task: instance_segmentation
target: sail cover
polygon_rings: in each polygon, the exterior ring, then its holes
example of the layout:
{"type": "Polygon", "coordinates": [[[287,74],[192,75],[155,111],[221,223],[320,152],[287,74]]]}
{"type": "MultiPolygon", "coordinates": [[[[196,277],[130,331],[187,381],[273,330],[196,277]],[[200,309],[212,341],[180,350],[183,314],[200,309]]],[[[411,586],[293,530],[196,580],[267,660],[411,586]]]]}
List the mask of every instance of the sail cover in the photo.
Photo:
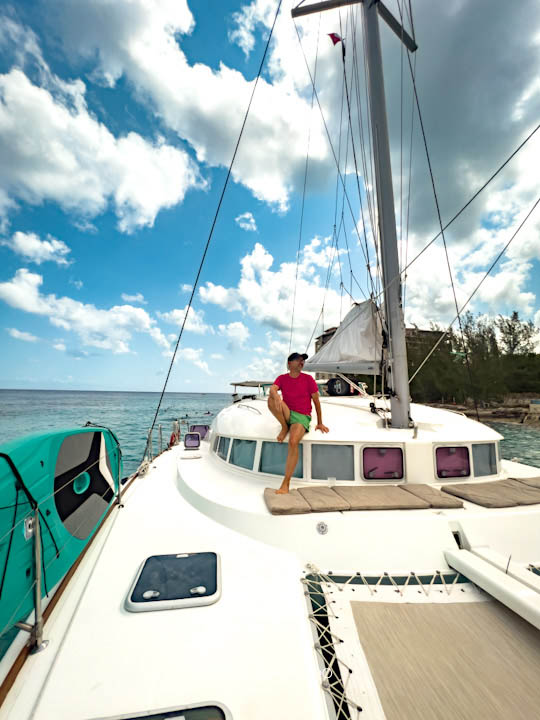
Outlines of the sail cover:
{"type": "Polygon", "coordinates": [[[333,372],[345,374],[380,374],[380,365],[382,354],[382,334],[380,318],[375,304],[371,299],[353,307],[345,317],[331,339],[320,348],[305,364],[304,370],[311,372],[333,372]]]}

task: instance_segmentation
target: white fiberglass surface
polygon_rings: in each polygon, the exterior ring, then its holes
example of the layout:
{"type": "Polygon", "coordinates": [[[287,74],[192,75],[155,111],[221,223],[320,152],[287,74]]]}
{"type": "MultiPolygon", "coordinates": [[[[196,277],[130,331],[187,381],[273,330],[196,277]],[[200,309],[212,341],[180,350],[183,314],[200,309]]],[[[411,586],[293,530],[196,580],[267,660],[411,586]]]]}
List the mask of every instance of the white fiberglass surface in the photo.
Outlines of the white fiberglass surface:
{"type": "MultiPolygon", "coordinates": [[[[40,688],[32,716],[36,720],[81,720],[91,717],[107,717],[215,700],[229,708],[234,720],[275,719],[287,708],[295,716],[327,720],[326,706],[321,696],[318,668],[300,580],[302,568],[295,555],[254,541],[203,516],[182,499],[176,488],[176,461],[180,453],[175,450],[158,459],[146,477],[139,478],[125,497],[125,506],[117,514],[103,551],[98,557],[64,637],[49,637],[58,652],[44,686],[40,688]],[[180,551],[191,552],[219,551],[223,586],[222,598],[213,605],[151,613],[129,613],[123,609],[123,600],[144,557],[180,551]],[[283,650],[285,646],[294,675],[283,673],[283,650]]],[[[46,651],[32,658],[33,672],[20,677],[25,694],[31,694],[36,662],[48,662],[46,651]]],[[[22,720],[30,714],[19,713],[15,704],[12,715],[22,720]]],[[[199,459],[185,464],[197,466],[199,459]]]]}

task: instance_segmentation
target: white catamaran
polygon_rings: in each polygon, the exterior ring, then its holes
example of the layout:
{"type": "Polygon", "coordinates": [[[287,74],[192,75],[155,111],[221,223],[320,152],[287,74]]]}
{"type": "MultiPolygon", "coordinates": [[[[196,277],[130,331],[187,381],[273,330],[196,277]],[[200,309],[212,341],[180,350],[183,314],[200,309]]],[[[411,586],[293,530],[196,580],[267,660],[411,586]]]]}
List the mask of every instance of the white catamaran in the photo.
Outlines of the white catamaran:
{"type": "MultiPolygon", "coordinates": [[[[499,433],[458,413],[410,404],[406,350],[379,32],[381,18],[412,52],[416,43],[380,1],[363,0],[361,10],[368,74],[384,302],[381,310],[372,299],[353,307],[332,339],[309,360],[306,370],[337,374],[384,373],[389,398],[354,396],[320,398],[329,434],[306,433],[289,495],[277,495],[288,446],[276,442],[277,424],[268,409],[264,390],[221,411],[210,427],[198,426],[122,485],[117,439],[109,430],[92,427],[40,436],[1,447],[3,500],[0,604],[5,652],[0,662],[0,718],[47,720],[131,720],[135,718],[201,720],[349,719],[376,720],[538,717],[540,709],[540,470],[500,458],[499,433]]],[[[356,0],[333,0],[293,9],[293,17],[351,4],[356,0]]]]}

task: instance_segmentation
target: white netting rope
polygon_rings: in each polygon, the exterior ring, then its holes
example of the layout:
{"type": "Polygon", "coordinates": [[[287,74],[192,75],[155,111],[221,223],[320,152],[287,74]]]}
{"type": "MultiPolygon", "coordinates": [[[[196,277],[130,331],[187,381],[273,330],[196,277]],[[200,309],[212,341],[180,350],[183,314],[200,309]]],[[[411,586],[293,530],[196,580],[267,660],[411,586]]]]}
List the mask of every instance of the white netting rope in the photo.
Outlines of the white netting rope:
{"type": "Polygon", "coordinates": [[[449,597],[460,579],[460,574],[451,570],[442,572],[438,570],[431,574],[420,575],[413,571],[394,575],[386,572],[376,576],[364,574],[360,572],[347,576],[323,573],[314,564],[306,564],[307,575],[301,579],[306,595],[310,602],[311,610],[308,614],[309,619],[317,631],[318,640],[314,646],[326,668],[323,673],[322,688],[333,700],[338,720],[348,718],[359,718],[363,708],[351,698],[349,690],[353,669],[339,657],[338,649],[346,640],[331,630],[331,621],[338,619],[332,602],[329,597],[328,586],[340,592],[352,585],[363,585],[373,597],[382,585],[391,586],[402,598],[407,587],[417,586],[428,597],[435,587],[439,592],[442,587],[449,597]]]}

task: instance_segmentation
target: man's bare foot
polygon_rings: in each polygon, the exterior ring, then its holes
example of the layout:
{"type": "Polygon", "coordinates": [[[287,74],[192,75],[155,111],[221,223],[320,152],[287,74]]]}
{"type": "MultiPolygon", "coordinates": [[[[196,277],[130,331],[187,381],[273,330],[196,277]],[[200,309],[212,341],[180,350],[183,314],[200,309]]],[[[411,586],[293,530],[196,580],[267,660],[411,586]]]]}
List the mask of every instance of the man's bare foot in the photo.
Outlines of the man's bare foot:
{"type": "Polygon", "coordinates": [[[281,443],[283,442],[288,432],[289,428],[288,427],[283,429],[280,432],[277,437],[277,441],[281,443]]]}
{"type": "Polygon", "coordinates": [[[287,487],[281,487],[274,492],[277,494],[288,494],[289,492],[289,488],[287,487]]]}

